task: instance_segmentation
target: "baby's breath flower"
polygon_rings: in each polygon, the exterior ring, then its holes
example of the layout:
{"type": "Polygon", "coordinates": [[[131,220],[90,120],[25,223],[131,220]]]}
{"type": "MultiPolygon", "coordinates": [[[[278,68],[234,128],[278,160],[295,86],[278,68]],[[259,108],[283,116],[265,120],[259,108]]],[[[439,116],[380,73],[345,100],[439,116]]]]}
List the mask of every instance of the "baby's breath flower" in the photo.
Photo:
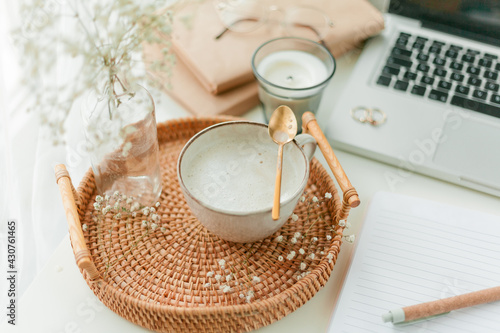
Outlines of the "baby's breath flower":
{"type": "Polygon", "coordinates": [[[148,209],[147,207],[143,209],[142,212],[144,216],[150,215],[149,214],[150,212],[149,207],[148,209]]]}
{"type": "Polygon", "coordinates": [[[242,293],[240,293],[239,296],[241,299],[245,298],[245,295],[242,293]]]}
{"type": "Polygon", "coordinates": [[[120,194],[119,191],[115,191],[113,194],[113,198],[115,199],[118,199],[120,194]]]}
{"type": "Polygon", "coordinates": [[[107,193],[104,198],[104,199],[107,203],[110,199],[110,197],[107,193]]]}
{"type": "Polygon", "coordinates": [[[312,198],[312,201],[316,203],[317,202],[320,200],[315,196],[312,198]]]}
{"type": "Polygon", "coordinates": [[[226,276],[226,281],[228,282],[232,280],[232,274],[230,274],[226,276]]]}
{"type": "Polygon", "coordinates": [[[225,285],[222,290],[224,293],[228,293],[231,289],[232,288],[228,285],[225,285]]]}
{"type": "Polygon", "coordinates": [[[252,281],[253,283],[257,283],[261,282],[261,281],[260,277],[256,276],[253,276],[252,281]]]}
{"type": "Polygon", "coordinates": [[[154,230],[159,226],[155,223],[152,223],[151,225],[151,229],[154,230]]]}
{"type": "Polygon", "coordinates": [[[293,214],[292,213],[291,218],[294,222],[298,221],[299,217],[297,216],[299,215],[293,214]]]}
{"type": "Polygon", "coordinates": [[[283,256],[279,255],[281,256],[278,256],[278,261],[282,262],[284,260],[283,256]]]}
{"type": "Polygon", "coordinates": [[[305,202],[305,198],[306,200],[305,196],[302,196],[300,199],[301,202],[305,202]]]}
{"type": "Polygon", "coordinates": [[[158,215],[156,214],[151,214],[151,220],[154,220],[152,221],[158,222],[160,219],[158,215]]]}
{"type": "Polygon", "coordinates": [[[115,211],[118,211],[120,208],[120,203],[117,201],[114,206],[115,207],[113,207],[115,211]]]}
{"type": "Polygon", "coordinates": [[[127,200],[127,196],[124,194],[122,194],[121,199],[122,200],[124,201],[127,200]]]}
{"type": "Polygon", "coordinates": [[[300,254],[303,255],[305,254],[305,250],[302,248],[300,248],[299,251],[300,254]]]}
{"type": "Polygon", "coordinates": [[[284,238],[284,236],[280,235],[278,236],[274,239],[278,242],[283,242],[284,238]]]}
{"type": "Polygon", "coordinates": [[[316,254],[312,253],[308,256],[309,259],[314,260],[315,259],[315,255],[316,254]]]}
{"type": "Polygon", "coordinates": [[[340,220],[338,224],[339,224],[340,227],[345,227],[346,225],[345,221],[344,220],[340,220]]]}
{"type": "Polygon", "coordinates": [[[132,198],[128,198],[126,201],[126,204],[130,205],[131,203],[132,205],[133,199],[132,198]]]}
{"type": "Polygon", "coordinates": [[[167,229],[165,227],[161,227],[160,229],[162,232],[166,232],[167,229]]]}
{"type": "Polygon", "coordinates": [[[326,238],[328,241],[332,239],[332,236],[330,235],[326,235],[326,238]]]}
{"type": "Polygon", "coordinates": [[[226,261],[223,259],[222,259],[218,261],[219,267],[220,265],[222,269],[224,269],[226,261]]]}
{"type": "Polygon", "coordinates": [[[96,202],[101,203],[103,201],[103,197],[101,195],[97,195],[95,199],[96,202]]]}
{"type": "Polygon", "coordinates": [[[135,212],[135,211],[139,210],[140,206],[139,202],[134,202],[131,206],[130,210],[131,212],[135,212]]]}
{"type": "Polygon", "coordinates": [[[220,281],[222,278],[223,277],[219,274],[216,274],[215,277],[216,281],[220,281]]]}
{"type": "Polygon", "coordinates": [[[137,212],[134,212],[130,215],[134,218],[138,217],[137,216],[137,212]]]}
{"type": "Polygon", "coordinates": [[[292,244],[296,244],[297,242],[297,238],[293,237],[290,241],[292,244]]]}
{"type": "Polygon", "coordinates": [[[295,232],[294,235],[295,238],[297,238],[301,237],[301,233],[299,232],[295,232]]]}
{"type": "Polygon", "coordinates": [[[325,193],[325,198],[329,199],[332,198],[332,194],[328,192],[325,193]]]}
{"type": "Polygon", "coordinates": [[[148,221],[147,220],[143,220],[142,222],[142,226],[145,227],[149,226],[148,225],[148,221]]]}
{"type": "Polygon", "coordinates": [[[215,273],[212,271],[211,271],[207,273],[207,277],[213,277],[215,273]]]}
{"type": "Polygon", "coordinates": [[[204,286],[205,288],[209,288],[211,285],[211,283],[209,282],[205,283],[204,286]]]}
{"type": "Polygon", "coordinates": [[[327,257],[325,258],[327,258],[329,263],[331,263],[334,256],[333,253],[328,253],[327,257]]]}
{"type": "Polygon", "coordinates": [[[156,202],[155,207],[159,208],[158,207],[160,206],[160,202],[156,202]]]}
{"type": "Polygon", "coordinates": [[[111,210],[111,206],[109,205],[107,205],[102,211],[103,215],[105,215],[111,210]]]}
{"type": "Polygon", "coordinates": [[[121,213],[116,213],[118,214],[114,215],[114,219],[120,219],[122,217],[121,213]]]}
{"type": "Polygon", "coordinates": [[[85,231],[87,231],[88,227],[87,224],[83,224],[82,226],[82,230],[85,231]]]}
{"type": "Polygon", "coordinates": [[[307,267],[306,263],[302,262],[301,261],[300,268],[301,270],[305,270],[307,267]]]}
{"type": "Polygon", "coordinates": [[[287,256],[287,259],[290,260],[291,260],[295,257],[296,253],[296,252],[292,250],[287,256]]]}
{"type": "Polygon", "coordinates": [[[351,226],[351,223],[348,221],[346,221],[346,227],[348,230],[351,226]]]}
{"type": "Polygon", "coordinates": [[[349,243],[353,243],[355,240],[355,236],[353,233],[352,235],[348,235],[344,236],[345,241],[349,243]]]}
{"type": "Polygon", "coordinates": [[[99,202],[95,202],[93,205],[95,210],[100,210],[101,208],[101,206],[99,202]]]}
{"type": "Polygon", "coordinates": [[[316,237],[312,237],[311,240],[312,243],[314,243],[318,241],[318,238],[316,237]]]}
{"type": "Polygon", "coordinates": [[[149,209],[151,213],[155,213],[156,211],[157,210],[153,207],[150,207],[149,209]]]}
{"type": "Polygon", "coordinates": [[[253,298],[253,295],[250,295],[246,296],[246,302],[249,303],[250,303],[252,298],[253,298]]]}

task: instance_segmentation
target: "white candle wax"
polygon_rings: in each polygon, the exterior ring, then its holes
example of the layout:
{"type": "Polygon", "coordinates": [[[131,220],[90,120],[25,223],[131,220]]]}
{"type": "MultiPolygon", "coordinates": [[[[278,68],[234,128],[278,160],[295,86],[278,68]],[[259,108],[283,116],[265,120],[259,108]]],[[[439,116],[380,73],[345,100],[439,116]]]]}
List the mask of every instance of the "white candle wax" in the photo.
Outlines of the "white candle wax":
{"type": "Polygon", "coordinates": [[[318,57],[306,52],[294,50],[286,50],[272,53],[262,59],[257,68],[257,72],[265,79],[269,82],[279,87],[291,89],[302,89],[315,86],[325,81],[328,76],[328,70],[326,66],[318,57]]]}

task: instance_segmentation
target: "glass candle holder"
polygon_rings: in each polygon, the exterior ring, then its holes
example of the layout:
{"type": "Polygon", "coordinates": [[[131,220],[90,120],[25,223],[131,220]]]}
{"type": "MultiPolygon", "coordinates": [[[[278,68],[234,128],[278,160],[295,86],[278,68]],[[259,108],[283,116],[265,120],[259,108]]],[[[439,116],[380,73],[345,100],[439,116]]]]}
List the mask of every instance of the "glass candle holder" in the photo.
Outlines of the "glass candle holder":
{"type": "Polygon", "coordinates": [[[293,110],[297,119],[299,130],[301,126],[301,117],[304,112],[309,111],[316,113],[318,109],[324,89],[332,78],[336,68],[336,61],[327,48],[311,40],[295,37],[283,37],[268,41],[257,48],[252,57],[252,70],[259,84],[259,98],[262,104],[266,121],[268,122],[274,110],[281,105],[286,105],[293,110]]]}

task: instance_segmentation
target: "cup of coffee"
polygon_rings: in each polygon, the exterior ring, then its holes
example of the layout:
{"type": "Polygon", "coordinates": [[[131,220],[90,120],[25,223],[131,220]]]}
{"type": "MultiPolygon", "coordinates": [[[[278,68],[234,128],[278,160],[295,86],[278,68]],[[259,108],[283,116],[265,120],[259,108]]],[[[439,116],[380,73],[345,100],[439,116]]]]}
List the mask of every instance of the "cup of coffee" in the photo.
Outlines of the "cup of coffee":
{"type": "Polygon", "coordinates": [[[312,135],[300,134],[291,142],[285,145],[283,156],[283,168],[280,204],[280,218],[275,221],[271,215],[273,201],[278,147],[269,136],[267,125],[248,121],[230,121],[211,126],[199,132],[187,142],[180,154],[177,167],[178,179],[187,203],[192,212],[208,230],[226,240],[236,242],[252,242],[263,239],[273,234],[288,220],[304,190],[309,177],[309,162],[315,151],[316,143],[312,135]]]}

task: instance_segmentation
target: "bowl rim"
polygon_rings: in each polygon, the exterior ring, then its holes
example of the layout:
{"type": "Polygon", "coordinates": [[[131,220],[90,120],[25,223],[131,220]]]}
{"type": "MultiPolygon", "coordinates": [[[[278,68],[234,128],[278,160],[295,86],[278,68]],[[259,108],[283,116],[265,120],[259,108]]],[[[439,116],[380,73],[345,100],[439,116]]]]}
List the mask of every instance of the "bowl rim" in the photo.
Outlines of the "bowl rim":
{"type": "MultiPolygon", "coordinates": [[[[256,210],[240,211],[232,211],[215,207],[196,197],[189,191],[182,178],[181,170],[181,166],[184,155],[194,141],[203,135],[210,131],[224,126],[233,125],[247,125],[258,126],[268,128],[267,124],[257,122],[242,120],[238,120],[234,121],[228,121],[215,124],[200,131],[190,138],[181,151],[177,163],[177,177],[182,190],[189,198],[205,208],[217,213],[221,213],[225,215],[236,216],[246,216],[265,213],[271,213],[272,209],[272,205],[269,207],[256,210]]],[[[282,206],[288,204],[298,198],[296,197],[303,192],[309,178],[310,168],[310,162],[302,148],[295,139],[291,141],[299,150],[302,154],[305,165],[305,171],[304,176],[298,188],[288,199],[281,203],[282,206]]]]}

